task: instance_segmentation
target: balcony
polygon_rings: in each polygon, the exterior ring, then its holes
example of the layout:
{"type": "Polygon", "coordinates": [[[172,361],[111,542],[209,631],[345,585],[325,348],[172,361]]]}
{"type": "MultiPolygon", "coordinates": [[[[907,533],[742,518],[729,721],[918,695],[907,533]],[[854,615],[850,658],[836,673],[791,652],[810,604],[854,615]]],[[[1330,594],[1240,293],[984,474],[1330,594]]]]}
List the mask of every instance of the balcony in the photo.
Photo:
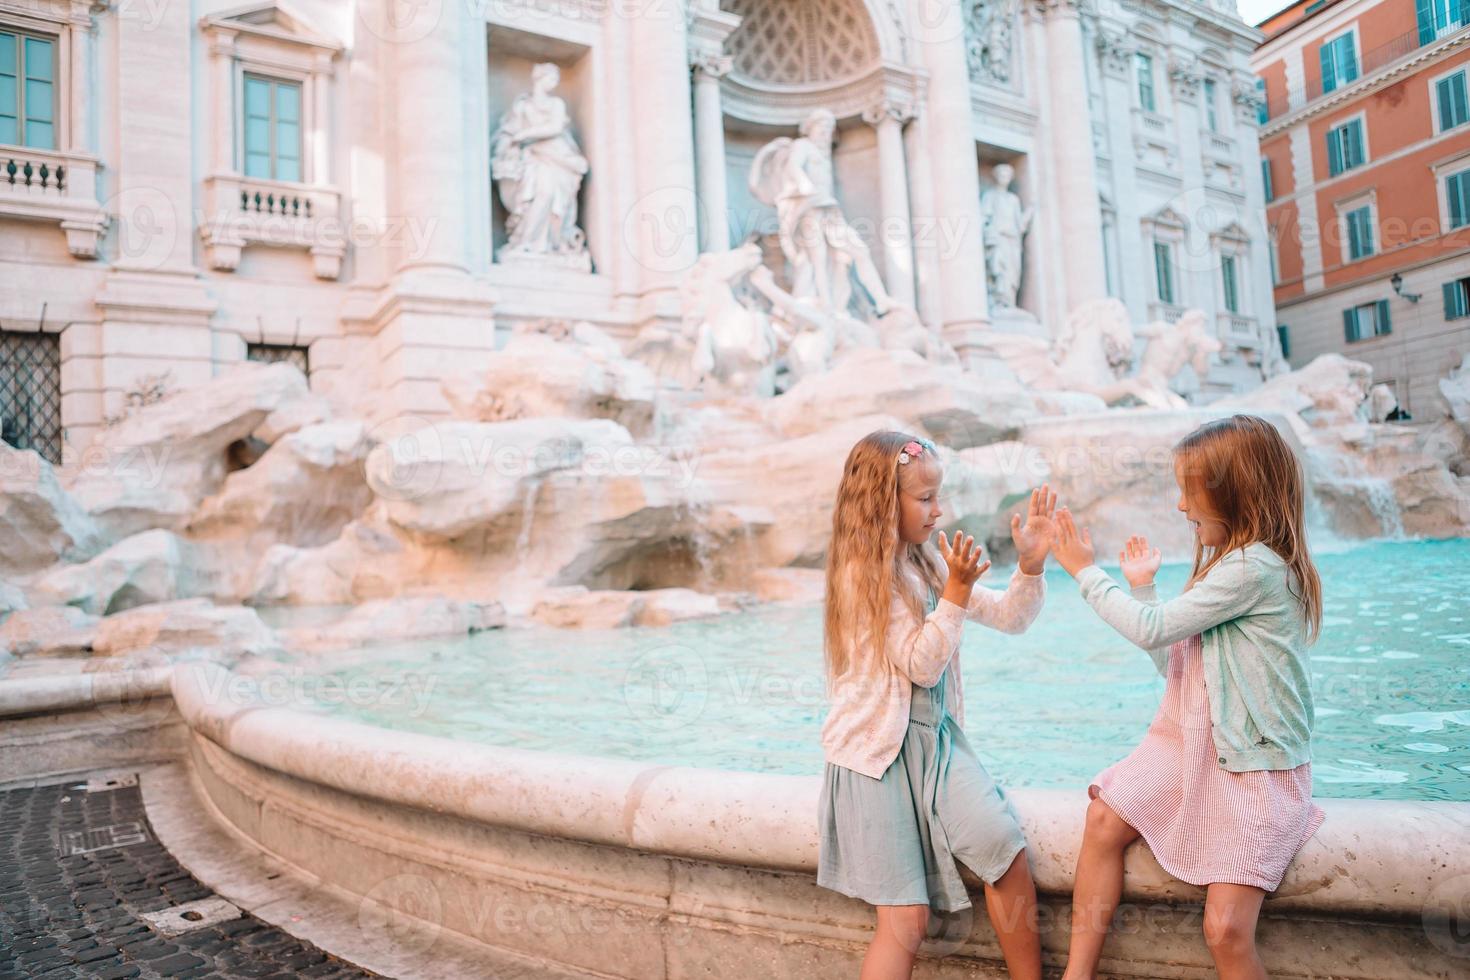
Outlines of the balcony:
{"type": "Polygon", "coordinates": [[[204,190],[205,215],[199,230],[210,267],[223,272],[237,269],[243,248],[251,245],[303,249],[311,254],[315,276],[332,281],[338,277],[345,248],[345,234],[339,218],[341,194],[335,187],[244,177],[234,174],[217,174],[205,179],[204,190]]]}
{"type": "Polygon", "coordinates": [[[93,259],[97,256],[98,240],[108,224],[108,216],[96,199],[96,175],[99,165],[95,157],[84,154],[17,146],[0,146],[0,217],[60,224],[66,235],[69,252],[78,258],[93,259]]]}
{"type": "MultiPolygon", "coordinates": [[[[1418,51],[1422,47],[1467,31],[1467,24],[1450,24],[1440,30],[1429,40],[1421,44],[1417,29],[1397,37],[1363,53],[1356,78],[1339,84],[1331,91],[1335,92],[1357,84],[1418,51]]],[[[1267,122],[1303,108],[1330,92],[1323,92],[1322,79],[1318,77],[1303,87],[1286,92],[1278,92],[1267,99],[1267,122]]]]}
{"type": "Polygon", "coordinates": [[[1177,322],[1187,308],[1186,307],[1157,300],[1151,300],[1148,305],[1148,315],[1150,322],[1161,321],[1172,324],[1177,322]]]}
{"type": "Polygon", "coordinates": [[[1260,350],[1263,345],[1256,318],[1226,311],[1217,314],[1217,335],[1221,341],[1228,345],[1244,350],[1260,350]]]}

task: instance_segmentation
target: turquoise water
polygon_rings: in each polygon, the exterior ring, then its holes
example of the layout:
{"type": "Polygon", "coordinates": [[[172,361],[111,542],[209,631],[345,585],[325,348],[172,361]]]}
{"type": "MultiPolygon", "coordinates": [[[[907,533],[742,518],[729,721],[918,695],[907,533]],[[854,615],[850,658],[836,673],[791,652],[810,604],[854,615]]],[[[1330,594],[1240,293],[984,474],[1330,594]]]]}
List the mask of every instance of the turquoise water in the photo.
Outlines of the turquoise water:
{"type": "MultiPolygon", "coordinates": [[[[769,608],[667,627],[599,631],[501,630],[447,642],[384,649],[329,663],[305,656],[297,663],[298,689],[317,710],[388,727],[479,742],[683,765],[782,773],[819,773],[823,762],[817,736],[823,714],[819,607],[769,608]]],[[[1470,801],[1470,541],[1377,543],[1319,557],[1326,601],[1323,637],[1311,652],[1317,719],[1314,747],[1315,794],[1324,796],[1470,801]]],[[[1064,572],[1048,572],[1048,603],[1029,632],[1012,637],[967,624],[961,652],[966,692],[966,728],[984,761],[1002,785],[1077,788],[1138,743],[1153,716],[1164,686],[1146,654],[1123,641],[1091,613],[1064,572]]],[[[1181,564],[1160,572],[1160,595],[1176,595],[1188,572],[1181,564]]],[[[1004,572],[981,582],[1003,587],[1004,572]]]]}

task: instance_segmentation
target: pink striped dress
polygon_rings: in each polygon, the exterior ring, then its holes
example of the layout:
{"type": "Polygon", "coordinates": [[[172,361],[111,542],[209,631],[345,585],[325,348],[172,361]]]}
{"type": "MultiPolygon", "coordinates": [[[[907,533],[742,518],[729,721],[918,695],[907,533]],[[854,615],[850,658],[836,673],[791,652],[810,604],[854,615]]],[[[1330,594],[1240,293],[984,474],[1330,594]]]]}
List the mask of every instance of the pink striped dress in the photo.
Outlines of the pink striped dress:
{"type": "Polygon", "coordinates": [[[1325,813],[1311,801],[1311,762],[1289,770],[1231,772],[1218,767],[1204,676],[1199,634],[1171,646],[1167,665],[1166,688],[1160,707],[1144,739],[1126,758],[1100,772],[1089,787],[1090,797],[1100,798],[1128,824],[1138,830],[1165,871],[1189,884],[1234,883],[1275,891],[1292,859],[1325,819],[1325,813]]]}

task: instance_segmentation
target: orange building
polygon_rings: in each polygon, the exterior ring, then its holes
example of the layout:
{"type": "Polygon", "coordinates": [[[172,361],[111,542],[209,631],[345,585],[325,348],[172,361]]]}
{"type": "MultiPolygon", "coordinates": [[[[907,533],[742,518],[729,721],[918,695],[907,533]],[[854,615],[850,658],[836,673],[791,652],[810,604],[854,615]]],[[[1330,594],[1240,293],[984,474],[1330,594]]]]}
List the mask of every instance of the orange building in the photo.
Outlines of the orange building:
{"type": "Polygon", "coordinates": [[[1260,142],[1273,260],[1274,294],[1283,349],[1295,368],[1328,351],[1372,364],[1375,382],[1389,383],[1403,408],[1422,422],[1438,417],[1437,384],[1470,350],[1470,0],[1300,0],[1257,25],[1267,36],[1251,59],[1262,95],[1260,142]]]}

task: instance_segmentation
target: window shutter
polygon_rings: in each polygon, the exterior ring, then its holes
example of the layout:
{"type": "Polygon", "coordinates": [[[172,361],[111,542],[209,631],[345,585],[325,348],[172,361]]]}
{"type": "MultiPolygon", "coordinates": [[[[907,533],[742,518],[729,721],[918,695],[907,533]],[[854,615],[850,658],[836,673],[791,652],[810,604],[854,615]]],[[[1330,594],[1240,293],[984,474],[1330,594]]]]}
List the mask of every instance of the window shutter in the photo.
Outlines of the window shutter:
{"type": "Polygon", "coordinates": [[[1376,302],[1376,311],[1377,327],[1376,332],[1379,334],[1387,334],[1391,332],[1388,302],[1386,299],[1381,299],[1376,302]]]}
{"type": "Polygon", "coordinates": [[[1439,106],[1439,124],[1441,130],[1447,130],[1453,127],[1453,77],[1442,79],[1436,83],[1436,93],[1439,106]]]}
{"type": "Polygon", "coordinates": [[[1459,281],[1446,282],[1442,286],[1445,320],[1451,320],[1463,316],[1466,312],[1461,308],[1462,292],[1459,281]]]}
{"type": "Polygon", "coordinates": [[[1324,43],[1319,49],[1323,94],[1335,89],[1337,85],[1333,55],[1333,43],[1324,43]]]}
{"type": "Polygon", "coordinates": [[[1450,224],[1451,228],[1458,228],[1470,222],[1470,200],[1467,200],[1467,184],[1470,184],[1470,171],[1463,171],[1446,178],[1446,192],[1450,224]]]}
{"type": "Polygon", "coordinates": [[[1328,131],[1326,135],[1329,170],[1330,175],[1334,176],[1340,174],[1343,169],[1343,159],[1340,134],[1341,136],[1341,129],[1333,129],[1328,131]]]}
{"type": "Polygon", "coordinates": [[[1355,310],[1350,308],[1343,311],[1343,320],[1345,340],[1350,343],[1357,339],[1356,332],[1356,325],[1355,310]]]}
{"type": "Polygon", "coordinates": [[[1431,0],[1416,0],[1416,11],[1418,26],[1418,41],[1421,46],[1433,40],[1435,35],[1435,30],[1431,8],[1431,0]]]}
{"type": "Polygon", "coordinates": [[[1470,93],[1467,93],[1467,76],[1463,70],[1450,78],[1451,86],[1452,121],[1450,126],[1458,126],[1470,119],[1470,93]]]}
{"type": "Polygon", "coordinates": [[[1272,175],[1271,162],[1269,158],[1262,158],[1261,163],[1262,170],[1263,188],[1264,199],[1268,202],[1274,200],[1274,192],[1272,180],[1272,175]]]}
{"type": "Polygon", "coordinates": [[[1362,130],[1362,120],[1355,120],[1342,129],[1342,164],[1344,169],[1349,169],[1361,165],[1364,161],[1362,130]]]}
{"type": "MultiPolygon", "coordinates": [[[[0,89],[7,89],[18,93],[19,87],[17,81],[18,62],[17,58],[18,40],[16,35],[8,33],[0,33],[0,89]]],[[[18,94],[13,99],[0,103],[0,143],[9,144],[19,144],[19,98],[18,94]]]]}

